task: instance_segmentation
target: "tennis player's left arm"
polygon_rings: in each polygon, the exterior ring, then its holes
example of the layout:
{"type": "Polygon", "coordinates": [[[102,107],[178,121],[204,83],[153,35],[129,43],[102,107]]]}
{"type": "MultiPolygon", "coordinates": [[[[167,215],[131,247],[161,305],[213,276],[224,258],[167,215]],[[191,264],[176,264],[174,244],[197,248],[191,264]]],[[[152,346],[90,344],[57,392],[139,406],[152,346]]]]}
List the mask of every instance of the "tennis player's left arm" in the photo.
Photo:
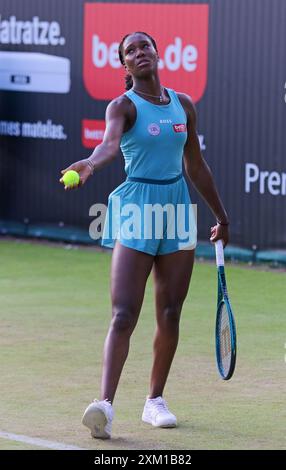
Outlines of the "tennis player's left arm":
{"type": "Polygon", "coordinates": [[[188,95],[182,94],[178,94],[179,98],[185,110],[187,117],[187,130],[188,134],[186,143],[184,149],[184,164],[187,176],[189,177],[192,183],[211,209],[217,220],[217,224],[211,228],[211,241],[216,241],[219,239],[223,239],[225,246],[228,242],[229,235],[228,233],[228,225],[220,225],[219,222],[222,224],[228,224],[228,216],[218,193],[212,173],[201,152],[199,139],[197,134],[196,125],[196,111],[191,99],[188,95]]]}

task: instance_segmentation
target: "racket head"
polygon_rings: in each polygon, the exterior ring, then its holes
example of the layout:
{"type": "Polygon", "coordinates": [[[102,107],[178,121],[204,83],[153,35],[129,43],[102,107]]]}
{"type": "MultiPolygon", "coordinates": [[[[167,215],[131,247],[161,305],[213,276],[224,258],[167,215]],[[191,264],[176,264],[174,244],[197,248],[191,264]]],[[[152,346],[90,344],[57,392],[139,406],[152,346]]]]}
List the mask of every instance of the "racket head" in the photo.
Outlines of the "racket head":
{"type": "Polygon", "coordinates": [[[225,296],[219,300],[216,321],[216,354],[218,370],[223,380],[229,380],[232,376],[235,368],[236,358],[236,330],[235,321],[228,298],[225,296]]]}

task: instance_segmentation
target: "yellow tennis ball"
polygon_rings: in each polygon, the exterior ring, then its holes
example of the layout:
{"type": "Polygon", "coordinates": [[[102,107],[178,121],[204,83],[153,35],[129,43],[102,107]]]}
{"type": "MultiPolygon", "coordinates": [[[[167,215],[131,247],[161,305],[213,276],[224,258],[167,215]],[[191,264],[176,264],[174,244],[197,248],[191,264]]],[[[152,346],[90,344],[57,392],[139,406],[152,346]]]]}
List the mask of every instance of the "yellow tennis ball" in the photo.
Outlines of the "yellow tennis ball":
{"type": "Polygon", "coordinates": [[[80,178],[79,174],[75,171],[73,170],[69,170],[63,175],[62,180],[65,186],[70,187],[68,186],[78,185],[80,178]]]}

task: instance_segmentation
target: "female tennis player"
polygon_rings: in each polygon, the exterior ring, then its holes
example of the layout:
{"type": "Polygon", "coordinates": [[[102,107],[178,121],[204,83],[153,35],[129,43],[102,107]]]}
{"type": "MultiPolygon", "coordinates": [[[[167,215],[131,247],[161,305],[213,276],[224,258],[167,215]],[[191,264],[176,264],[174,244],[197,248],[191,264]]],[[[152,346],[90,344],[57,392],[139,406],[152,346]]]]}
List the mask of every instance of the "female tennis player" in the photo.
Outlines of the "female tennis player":
{"type": "Polygon", "coordinates": [[[149,391],[142,414],[143,421],[157,427],[171,428],[177,426],[177,419],[169,410],[163,396],[164,389],[178,342],[180,314],[187,294],[192,272],[196,242],[196,230],[188,188],[182,173],[182,161],[187,176],[204,199],[216,218],[216,223],[211,229],[211,242],[222,239],[225,246],[228,241],[228,217],[218,194],[210,169],[201,154],[196,128],[196,113],[191,98],[187,95],[162,86],[158,74],[158,51],[154,39],[143,31],[125,35],[119,46],[120,61],[126,70],[126,93],[114,99],[108,106],[106,112],[106,128],[102,144],[98,145],[89,158],[76,162],[61,172],[75,170],[80,174],[80,186],[95,172],[114,159],[121,148],[125,161],[127,180],[111,193],[102,244],[113,248],[111,280],[112,318],[105,342],[100,400],[93,401],[84,412],[82,423],[89,428],[93,437],[104,439],[111,437],[111,426],[114,414],[112,405],[122,370],[128,354],[131,335],[136,325],[142,305],[147,278],[153,268],[155,291],[157,327],[153,344],[154,355],[149,391]],[[151,227],[153,219],[147,217],[154,205],[163,208],[163,214],[156,226],[151,227]],[[126,217],[131,206],[137,208],[133,214],[132,223],[128,225],[126,217]],[[115,210],[119,203],[122,211],[115,210]],[[116,229],[111,233],[110,226],[116,229]]]}

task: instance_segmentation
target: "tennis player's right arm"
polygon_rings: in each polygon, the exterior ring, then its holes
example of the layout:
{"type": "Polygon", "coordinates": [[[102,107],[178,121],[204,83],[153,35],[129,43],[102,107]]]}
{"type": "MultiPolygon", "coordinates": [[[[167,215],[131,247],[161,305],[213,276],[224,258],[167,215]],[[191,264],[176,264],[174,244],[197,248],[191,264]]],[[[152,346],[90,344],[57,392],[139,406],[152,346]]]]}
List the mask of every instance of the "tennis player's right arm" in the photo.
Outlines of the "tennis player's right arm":
{"type": "Polygon", "coordinates": [[[93,152],[88,159],[84,159],[74,163],[60,172],[63,174],[70,170],[74,170],[78,172],[80,176],[80,185],[83,185],[91,174],[95,171],[103,167],[107,164],[114,160],[119,151],[120,143],[126,121],[126,105],[119,97],[109,104],[106,110],[106,115],[105,119],[106,123],[106,127],[104,135],[103,142],[95,148],[93,152]]]}
{"type": "Polygon", "coordinates": [[[95,170],[98,170],[106,164],[110,162],[115,158],[119,151],[120,143],[126,120],[125,109],[124,103],[120,99],[116,99],[108,105],[106,112],[106,127],[102,143],[95,148],[92,154],[88,159],[92,164],[95,170]]]}

